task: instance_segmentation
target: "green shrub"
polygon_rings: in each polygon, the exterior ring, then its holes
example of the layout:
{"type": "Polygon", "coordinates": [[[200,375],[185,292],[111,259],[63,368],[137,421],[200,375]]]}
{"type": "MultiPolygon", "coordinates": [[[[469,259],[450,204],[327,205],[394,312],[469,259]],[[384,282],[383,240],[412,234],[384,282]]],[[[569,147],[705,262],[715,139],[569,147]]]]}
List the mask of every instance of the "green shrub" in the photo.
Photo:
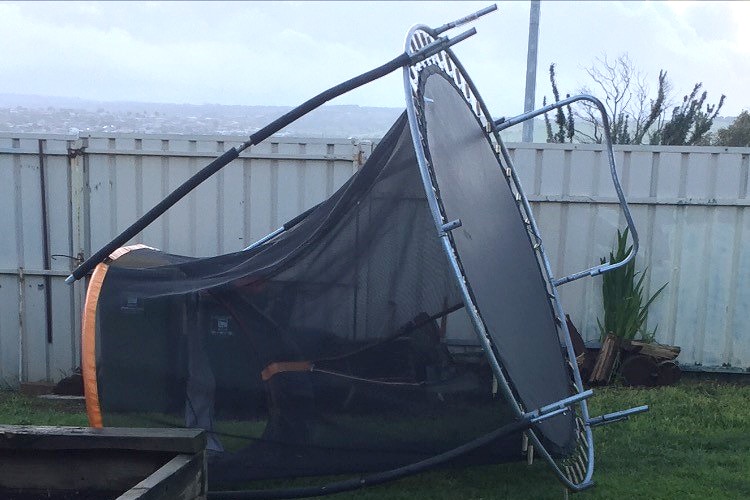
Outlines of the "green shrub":
{"type": "MultiPolygon", "coordinates": [[[[623,266],[603,274],[602,288],[604,312],[604,324],[597,318],[602,341],[607,334],[611,333],[623,340],[632,340],[639,337],[647,341],[653,341],[656,333],[656,327],[651,333],[645,329],[649,306],[663,290],[667,284],[662,285],[647,301],[644,296],[643,285],[647,270],[636,274],[634,259],[623,266]]],[[[616,251],[610,252],[609,259],[610,264],[623,261],[632,248],[632,245],[628,246],[628,228],[622,232],[618,231],[616,251]]],[[[607,263],[606,258],[601,258],[601,264],[607,263]]]]}

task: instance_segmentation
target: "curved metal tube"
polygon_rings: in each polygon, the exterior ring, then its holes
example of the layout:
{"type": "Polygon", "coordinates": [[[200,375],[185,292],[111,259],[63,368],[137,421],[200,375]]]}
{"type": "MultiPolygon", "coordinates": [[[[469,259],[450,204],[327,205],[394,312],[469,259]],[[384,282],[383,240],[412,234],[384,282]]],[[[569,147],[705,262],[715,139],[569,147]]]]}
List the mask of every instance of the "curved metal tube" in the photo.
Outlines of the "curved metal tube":
{"type": "Polygon", "coordinates": [[[618,177],[607,113],[603,103],[595,97],[587,94],[582,94],[561,100],[533,111],[508,119],[500,119],[494,122],[495,128],[498,132],[525,121],[578,101],[588,101],[594,104],[600,111],[611,176],[616,193],[630,232],[633,243],[631,250],[624,259],[616,263],[603,264],[554,280],[553,284],[557,286],[588,276],[594,276],[605,273],[623,266],[632,260],[638,252],[639,246],[638,234],[618,177]]]}

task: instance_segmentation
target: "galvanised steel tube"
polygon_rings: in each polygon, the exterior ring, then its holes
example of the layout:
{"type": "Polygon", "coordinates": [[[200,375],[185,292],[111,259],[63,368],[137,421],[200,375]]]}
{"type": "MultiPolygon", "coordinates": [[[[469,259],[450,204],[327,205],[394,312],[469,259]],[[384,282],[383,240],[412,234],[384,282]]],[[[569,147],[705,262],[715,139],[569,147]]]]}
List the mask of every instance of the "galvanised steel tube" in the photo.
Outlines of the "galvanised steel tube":
{"type": "Polygon", "coordinates": [[[238,147],[233,147],[201,170],[181,185],[135,222],[84,262],[66,279],[66,283],[72,283],[81,278],[106,258],[114,251],[143,230],[167,210],[212,175],[238,157],[241,152],[252,145],[258,144],[296,120],[332,99],[352,90],[382,77],[402,67],[417,63],[475,34],[477,30],[473,28],[451,39],[444,36],[413,54],[403,53],[387,63],[329,89],[319,94],[275,120],[265,127],[250,136],[250,139],[238,147]]]}
{"type": "Polygon", "coordinates": [[[624,214],[633,242],[632,249],[621,262],[599,265],[561,278],[554,281],[554,285],[558,286],[587,276],[595,276],[618,268],[625,265],[633,259],[639,250],[639,240],[636,228],[627,204],[617,173],[607,112],[602,102],[594,96],[582,94],[561,100],[533,111],[519,115],[513,118],[496,120],[494,124],[496,131],[500,131],[551,111],[578,101],[588,101],[594,104],[601,113],[604,136],[611,176],[619,202],[624,214]]]}

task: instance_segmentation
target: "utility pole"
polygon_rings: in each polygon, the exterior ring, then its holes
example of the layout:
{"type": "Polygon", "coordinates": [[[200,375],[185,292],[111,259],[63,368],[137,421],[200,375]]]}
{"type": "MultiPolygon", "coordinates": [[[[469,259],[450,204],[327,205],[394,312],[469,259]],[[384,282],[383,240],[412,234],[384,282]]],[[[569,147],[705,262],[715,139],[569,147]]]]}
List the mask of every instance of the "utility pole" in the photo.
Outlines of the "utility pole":
{"type": "MultiPolygon", "coordinates": [[[[535,106],[536,72],[537,68],[537,59],[539,32],[540,6],[540,0],[531,0],[529,30],[527,62],[524,108],[524,112],[528,112],[533,110],[535,106]]],[[[522,142],[533,142],[534,130],[534,118],[524,122],[523,127],[522,142]]]]}

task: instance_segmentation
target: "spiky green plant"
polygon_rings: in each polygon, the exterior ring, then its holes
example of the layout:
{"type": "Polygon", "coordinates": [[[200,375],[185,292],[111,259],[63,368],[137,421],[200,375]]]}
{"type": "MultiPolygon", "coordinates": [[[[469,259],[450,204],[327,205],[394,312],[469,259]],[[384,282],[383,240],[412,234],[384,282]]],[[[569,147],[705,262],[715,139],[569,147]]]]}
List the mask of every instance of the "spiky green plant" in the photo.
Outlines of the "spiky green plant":
{"type": "MultiPolygon", "coordinates": [[[[643,286],[647,269],[641,272],[636,273],[634,259],[623,266],[603,274],[602,288],[604,312],[604,324],[597,318],[602,340],[610,333],[624,340],[632,340],[639,337],[647,341],[653,341],[656,333],[656,328],[651,332],[646,331],[646,324],[648,313],[648,308],[668,284],[663,285],[649,298],[645,299],[643,286]]],[[[628,245],[628,228],[622,232],[618,230],[616,251],[609,254],[609,263],[621,262],[632,249],[632,245],[628,245]]],[[[601,258],[601,264],[607,263],[606,258],[601,258]]]]}

